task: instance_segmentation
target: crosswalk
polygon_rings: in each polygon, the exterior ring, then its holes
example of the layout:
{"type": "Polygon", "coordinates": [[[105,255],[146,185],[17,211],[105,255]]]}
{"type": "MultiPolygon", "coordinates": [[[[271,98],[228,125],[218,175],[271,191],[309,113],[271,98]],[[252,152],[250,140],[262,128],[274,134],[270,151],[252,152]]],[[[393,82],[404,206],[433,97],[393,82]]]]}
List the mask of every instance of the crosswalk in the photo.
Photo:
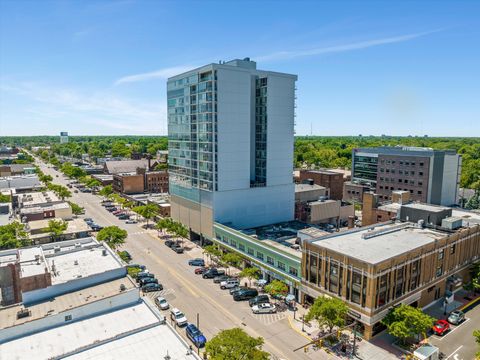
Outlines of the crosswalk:
{"type": "Polygon", "coordinates": [[[160,296],[163,297],[169,301],[170,301],[175,298],[175,290],[170,288],[169,289],[165,289],[160,291],[150,292],[145,295],[147,296],[153,300],[160,296]]]}
{"type": "Polygon", "coordinates": [[[250,315],[254,318],[261,322],[265,325],[270,325],[282,320],[286,318],[287,316],[286,312],[277,312],[279,313],[269,314],[255,314],[251,313],[250,315]]]}
{"type": "Polygon", "coordinates": [[[138,231],[136,232],[129,232],[130,237],[131,236],[134,235],[138,235],[145,234],[148,232],[146,231],[138,231]]]}

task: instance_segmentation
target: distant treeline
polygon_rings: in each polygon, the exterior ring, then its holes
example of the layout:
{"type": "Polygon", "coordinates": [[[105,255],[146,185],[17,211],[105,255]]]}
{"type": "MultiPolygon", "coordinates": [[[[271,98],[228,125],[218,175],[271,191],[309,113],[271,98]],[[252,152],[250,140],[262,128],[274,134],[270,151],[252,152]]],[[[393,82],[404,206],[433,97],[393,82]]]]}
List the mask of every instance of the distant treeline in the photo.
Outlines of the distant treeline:
{"type": "MultiPolygon", "coordinates": [[[[358,147],[389,146],[402,145],[406,146],[429,147],[436,149],[453,149],[462,155],[463,161],[461,183],[461,187],[480,189],[480,138],[438,137],[351,136],[333,137],[310,136],[300,136],[295,138],[294,167],[311,166],[328,168],[333,167],[350,168],[352,149],[358,147]]],[[[166,150],[168,146],[168,140],[166,136],[70,136],[68,144],[59,144],[59,136],[33,136],[31,137],[0,137],[0,143],[5,145],[32,146],[50,145],[54,154],[78,157],[87,152],[91,157],[102,157],[106,155],[119,156],[130,156],[132,152],[156,154],[157,150],[166,150]]]]}

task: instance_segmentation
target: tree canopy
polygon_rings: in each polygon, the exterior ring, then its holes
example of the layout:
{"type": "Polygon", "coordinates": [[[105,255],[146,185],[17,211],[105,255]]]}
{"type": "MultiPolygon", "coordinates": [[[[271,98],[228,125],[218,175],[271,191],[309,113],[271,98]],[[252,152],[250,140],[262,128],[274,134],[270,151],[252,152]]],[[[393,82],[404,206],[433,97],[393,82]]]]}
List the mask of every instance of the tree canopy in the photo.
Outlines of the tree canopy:
{"type": "Polygon", "coordinates": [[[99,231],[96,238],[100,241],[105,241],[110,248],[115,249],[120,246],[124,244],[126,239],[128,235],[127,231],[116,226],[108,226],[99,231]]]}
{"type": "Polygon", "coordinates": [[[268,360],[271,356],[266,352],[261,349],[265,341],[261,337],[255,338],[248,335],[243,329],[237,328],[232,328],[234,329],[222,330],[206,344],[206,353],[209,359],[216,360],[268,360]]]}
{"type": "Polygon", "coordinates": [[[288,291],[288,286],[283,282],[279,280],[273,280],[273,281],[265,286],[264,290],[270,295],[274,297],[283,296],[287,295],[288,291]]]}
{"type": "Polygon", "coordinates": [[[332,332],[334,327],[341,327],[345,326],[346,317],[348,312],[348,306],[341,300],[337,298],[333,298],[324,296],[320,296],[315,299],[314,304],[310,308],[308,312],[305,316],[306,321],[316,320],[321,326],[323,325],[327,326],[330,332],[332,332]]]}
{"type": "Polygon", "coordinates": [[[106,185],[99,191],[99,195],[106,197],[110,196],[113,192],[113,188],[112,185],[106,185]]]}
{"type": "Polygon", "coordinates": [[[73,214],[78,215],[80,215],[84,213],[84,208],[80,206],[75,203],[71,202],[68,202],[72,210],[73,214]]]}
{"type": "Polygon", "coordinates": [[[68,223],[66,221],[53,219],[48,221],[48,225],[45,231],[49,233],[52,238],[53,241],[55,241],[66,231],[68,227],[68,223]]]}
{"type": "Polygon", "coordinates": [[[398,338],[404,343],[406,339],[415,337],[422,333],[425,336],[426,331],[432,327],[435,320],[434,318],[426,314],[420,309],[409,305],[401,304],[390,311],[381,322],[387,326],[387,332],[398,338]]]}
{"type": "Polygon", "coordinates": [[[146,226],[148,227],[149,221],[150,220],[154,218],[158,213],[158,206],[152,203],[148,203],[147,205],[138,206],[134,208],[133,207],[133,211],[137,213],[147,220],[147,222],[146,226]]]}
{"type": "Polygon", "coordinates": [[[247,277],[251,286],[251,280],[254,279],[259,279],[260,275],[261,272],[259,268],[255,267],[246,267],[240,272],[239,276],[243,278],[247,277]]]}
{"type": "Polygon", "coordinates": [[[2,250],[16,248],[29,245],[29,241],[28,234],[25,230],[25,225],[16,221],[6,225],[0,226],[0,249],[2,250]]]}

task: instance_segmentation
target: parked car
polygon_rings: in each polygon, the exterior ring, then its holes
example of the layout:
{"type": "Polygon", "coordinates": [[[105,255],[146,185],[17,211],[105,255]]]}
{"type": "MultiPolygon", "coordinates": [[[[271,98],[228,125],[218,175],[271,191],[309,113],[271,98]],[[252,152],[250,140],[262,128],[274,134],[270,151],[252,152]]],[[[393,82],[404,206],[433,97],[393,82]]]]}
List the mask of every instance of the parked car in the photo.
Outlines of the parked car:
{"type": "Polygon", "coordinates": [[[259,295],[249,300],[249,306],[252,307],[252,306],[264,303],[269,303],[270,300],[268,295],[259,295]]]}
{"type": "Polygon", "coordinates": [[[126,214],[122,214],[118,216],[118,219],[121,220],[125,220],[129,219],[129,216],[126,214]]]}
{"type": "Polygon", "coordinates": [[[180,254],[184,252],[184,248],[178,245],[175,245],[170,248],[178,254],[180,254]]]}
{"type": "Polygon", "coordinates": [[[194,343],[197,348],[199,348],[203,347],[206,343],[206,338],[200,330],[193,324],[188,324],[186,327],[186,334],[189,339],[194,343]]]}
{"type": "Polygon", "coordinates": [[[99,231],[103,229],[103,227],[95,223],[91,224],[90,223],[90,227],[91,227],[93,231],[99,231]]]}
{"type": "Polygon", "coordinates": [[[187,324],[187,319],[185,315],[178,309],[177,308],[173,308],[172,310],[171,308],[170,316],[173,321],[179,326],[182,326],[187,324]]]}
{"type": "Polygon", "coordinates": [[[233,299],[236,301],[248,300],[257,296],[258,295],[258,291],[255,289],[248,288],[246,289],[242,289],[238,291],[236,291],[233,295],[233,299]]]}
{"type": "Polygon", "coordinates": [[[440,319],[434,324],[432,328],[433,332],[437,335],[443,336],[444,334],[450,330],[450,324],[445,320],[440,319]]]}
{"type": "Polygon", "coordinates": [[[277,310],[276,309],[275,305],[270,303],[260,303],[260,304],[252,306],[252,312],[255,314],[259,314],[268,313],[268,314],[272,313],[276,313],[277,310]]]}
{"type": "Polygon", "coordinates": [[[106,211],[113,212],[117,210],[117,208],[115,207],[109,207],[105,209],[108,210],[106,211]]]}
{"type": "Polygon", "coordinates": [[[131,218],[127,219],[125,223],[128,224],[136,224],[137,222],[137,220],[133,219],[129,219],[131,218]]]}
{"type": "Polygon", "coordinates": [[[94,222],[92,218],[84,218],[84,221],[88,224],[89,223],[93,223],[94,222]]]}
{"type": "Polygon", "coordinates": [[[206,267],[199,267],[201,268],[196,268],[194,271],[194,273],[198,275],[198,274],[202,274],[208,270],[208,268],[206,267]]]}
{"type": "Polygon", "coordinates": [[[188,265],[193,266],[205,266],[205,264],[204,259],[199,258],[195,258],[188,261],[188,265]]]}
{"type": "Polygon", "coordinates": [[[227,289],[234,288],[239,286],[239,280],[237,279],[231,278],[225,281],[222,281],[220,284],[220,288],[223,289],[227,289]]]}
{"type": "Polygon", "coordinates": [[[112,214],[117,215],[121,214],[122,212],[123,214],[123,210],[116,210],[112,212],[112,214]]]}
{"type": "Polygon", "coordinates": [[[224,270],[219,270],[215,268],[211,268],[203,273],[202,276],[205,280],[205,278],[212,279],[218,276],[226,274],[224,270]]]}
{"type": "Polygon", "coordinates": [[[78,189],[77,191],[75,188],[74,193],[78,193],[78,189]]]}
{"type": "Polygon", "coordinates": [[[168,240],[163,243],[168,247],[171,247],[176,244],[176,242],[171,240],[168,240]]]}
{"type": "Polygon", "coordinates": [[[229,290],[229,292],[231,295],[235,295],[233,294],[243,289],[248,289],[247,287],[239,286],[235,287],[234,287],[229,290]]]}
{"type": "Polygon", "coordinates": [[[169,308],[169,304],[165,298],[160,296],[155,299],[155,304],[162,310],[167,310],[169,308]]]}
{"type": "Polygon", "coordinates": [[[143,271],[146,270],[146,266],[145,265],[137,264],[129,264],[128,266],[127,264],[127,269],[130,268],[137,268],[143,271]]]}
{"type": "Polygon", "coordinates": [[[464,321],[465,320],[465,316],[464,312],[459,310],[454,310],[456,311],[452,311],[448,317],[447,321],[451,324],[456,325],[457,325],[464,321]]]}
{"type": "Polygon", "coordinates": [[[153,278],[155,277],[153,273],[148,272],[144,271],[138,273],[136,278],[136,282],[139,283],[141,279],[146,278],[153,278]]]}
{"type": "Polygon", "coordinates": [[[149,283],[142,286],[141,289],[144,293],[148,292],[159,291],[163,290],[163,286],[161,284],[155,283],[149,283]]]}
{"type": "Polygon", "coordinates": [[[87,188],[85,188],[85,190],[84,188],[82,192],[86,193],[90,193],[93,191],[91,189],[87,188]]]}
{"type": "Polygon", "coordinates": [[[145,278],[141,278],[139,282],[140,286],[143,286],[149,283],[158,283],[158,279],[157,279],[153,277],[143,277],[145,278]]]}
{"type": "Polygon", "coordinates": [[[225,275],[219,275],[221,276],[216,276],[213,280],[214,283],[218,283],[219,284],[232,278],[231,276],[225,275]]]}

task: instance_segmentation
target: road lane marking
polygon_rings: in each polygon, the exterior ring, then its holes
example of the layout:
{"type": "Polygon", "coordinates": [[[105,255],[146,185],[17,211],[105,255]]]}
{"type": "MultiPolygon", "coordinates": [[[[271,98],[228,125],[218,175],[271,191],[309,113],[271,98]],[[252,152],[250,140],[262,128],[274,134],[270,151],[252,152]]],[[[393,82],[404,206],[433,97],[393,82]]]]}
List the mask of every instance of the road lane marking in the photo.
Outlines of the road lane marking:
{"type": "MultiPolygon", "coordinates": [[[[458,356],[458,354],[455,354],[464,346],[462,345],[460,346],[449,355],[445,360],[447,360],[453,355],[456,355],[458,356]]],[[[454,357],[454,359],[456,360],[458,359],[456,359],[455,358],[455,356],[454,357]]]]}
{"type": "Polygon", "coordinates": [[[435,338],[439,341],[441,341],[451,334],[452,333],[461,326],[466,323],[470,320],[470,318],[466,318],[462,323],[456,326],[445,334],[446,335],[440,336],[435,334],[435,338]]]}

